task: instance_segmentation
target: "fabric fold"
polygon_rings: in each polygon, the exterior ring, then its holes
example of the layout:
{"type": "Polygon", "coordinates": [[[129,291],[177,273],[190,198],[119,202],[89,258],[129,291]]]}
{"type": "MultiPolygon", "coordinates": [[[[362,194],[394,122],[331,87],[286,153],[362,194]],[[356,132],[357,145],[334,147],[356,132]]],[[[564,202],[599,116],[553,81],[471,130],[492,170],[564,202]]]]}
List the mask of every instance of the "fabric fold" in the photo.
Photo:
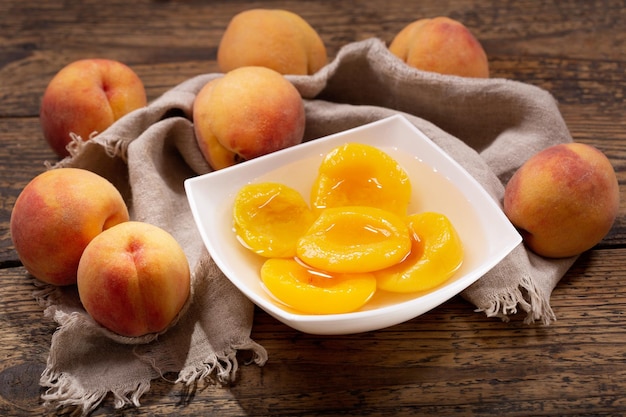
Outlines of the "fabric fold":
{"type": "MultiPolygon", "coordinates": [[[[52,338],[49,358],[40,382],[47,390],[42,396],[46,404],[55,407],[74,405],[87,415],[110,394],[116,408],[139,404],[154,378],[163,378],[187,387],[208,379],[226,385],[235,379],[239,366],[237,354],[242,351],[251,351],[251,362],[261,366],[269,359],[265,349],[250,338],[255,307],[219,270],[204,247],[192,217],[184,189],[184,179],[211,171],[198,148],[193,131],[192,108],[196,94],[206,83],[222,74],[202,74],[177,85],[145,107],[127,115],[105,131],[84,142],[77,138],[71,146],[71,156],[49,167],[76,167],[91,170],[110,180],[125,197],[132,219],[152,223],[170,232],[185,250],[192,272],[192,294],[185,312],[167,332],[133,343],[113,338],[99,327],[82,308],[75,289],[38,286],[35,296],[42,304],[46,316],[56,321],[59,326],[52,338]]],[[[572,140],[553,97],[545,90],[516,81],[500,79],[471,79],[424,72],[409,67],[389,52],[381,39],[370,39],[345,45],[328,65],[312,76],[287,76],[305,98],[306,120],[305,140],[311,140],[400,113],[428,136],[479,181],[497,203],[501,203],[506,182],[522,163],[537,151],[554,144],[572,140]]],[[[522,310],[526,321],[548,324],[556,318],[549,304],[550,293],[575,259],[547,260],[534,255],[520,245],[497,266],[461,294],[485,315],[506,319],[522,310]]]]}

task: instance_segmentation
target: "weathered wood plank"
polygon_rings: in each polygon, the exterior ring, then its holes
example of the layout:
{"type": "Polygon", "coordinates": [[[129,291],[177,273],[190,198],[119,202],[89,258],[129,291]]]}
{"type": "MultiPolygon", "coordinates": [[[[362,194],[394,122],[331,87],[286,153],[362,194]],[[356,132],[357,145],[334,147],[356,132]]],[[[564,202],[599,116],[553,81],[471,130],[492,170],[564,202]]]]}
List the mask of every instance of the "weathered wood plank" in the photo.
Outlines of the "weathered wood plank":
{"type": "MultiPolygon", "coordinates": [[[[262,369],[254,365],[240,367],[238,381],[229,389],[212,386],[199,387],[190,398],[183,399],[183,389],[166,381],[156,381],[150,392],[143,397],[141,409],[131,411],[135,416],[176,413],[180,415],[208,415],[212,412],[224,415],[349,415],[357,410],[360,415],[422,415],[427,412],[432,414],[485,416],[500,415],[618,415],[626,411],[622,394],[626,384],[626,364],[623,347],[626,342],[626,295],[620,291],[626,275],[626,250],[593,251],[577,263],[556,288],[551,301],[558,320],[549,326],[523,324],[520,316],[507,323],[473,312],[470,304],[457,298],[416,319],[381,331],[345,336],[311,336],[292,330],[260,311],[256,315],[252,337],[269,351],[270,359],[262,369]]],[[[43,368],[54,324],[42,317],[42,309],[31,296],[33,287],[21,268],[0,269],[0,323],[0,357],[6,358],[0,370],[0,411],[22,412],[14,415],[40,415],[38,377],[43,368]]],[[[109,400],[95,415],[113,412],[109,400]]]]}
{"type": "MultiPolygon", "coordinates": [[[[492,75],[535,85],[553,93],[575,140],[595,145],[607,154],[617,171],[623,196],[626,185],[626,122],[624,114],[626,55],[626,5],[623,0],[519,1],[452,0],[444,2],[407,2],[403,0],[323,2],[284,1],[259,3],[243,1],[182,2],[141,0],[130,3],[126,0],[69,2],[57,0],[43,2],[8,0],[0,2],[0,173],[0,383],[0,414],[13,416],[58,415],[42,409],[38,381],[45,364],[54,326],[31,295],[34,287],[19,264],[9,236],[10,211],[23,186],[55,158],[43,140],[37,116],[40,100],[48,81],[62,66],[76,59],[99,56],[121,60],[135,69],[145,83],[150,101],[189,77],[219,70],[215,61],[220,36],[233,14],[251,7],[277,7],[292,10],[306,19],[323,36],[330,59],[347,43],[374,37],[390,42],[398,31],[417,18],[447,15],[463,22],[477,35],[489,55],[492,75]]],[[[549,327],[523,324],[520,316],[507,323],[473,312],[472,306],[458,297],[414,320],[383,330],[356,335],[328,337],[305,335],[285,326],[259,310],[255,317],[252,337],[269,351],[270,359],[265,367],[241,366],[238,381],[229,389],[207,385],[188,392],[165,380],[155,381],[139,408],[116,413],[109,398],[93,415],[256,415],[289,416],[338,415],[577,416],[613,416],[626,414],[626,353],[626,294],[623,289],[626,271],[626,209],[624,203],[614,228],[597,250],[584,254],[554,290],[551,302],[558,320],[549,327]]]]}

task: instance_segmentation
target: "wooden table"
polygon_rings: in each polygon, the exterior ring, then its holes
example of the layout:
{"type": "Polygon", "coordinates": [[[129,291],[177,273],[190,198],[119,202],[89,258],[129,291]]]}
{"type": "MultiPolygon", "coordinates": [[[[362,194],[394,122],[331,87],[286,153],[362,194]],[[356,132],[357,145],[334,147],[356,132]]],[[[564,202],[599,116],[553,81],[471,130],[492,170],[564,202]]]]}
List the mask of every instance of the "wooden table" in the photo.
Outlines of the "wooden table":
{"type": "MultiPolygon", "coordinates": [[[[253,7],[284,8],[298,13],[321,33],[331,59],[344,44],[377,36],[388,43],[403,26],[418,18],[446,15],[464,22],[481,41],[489,56],[492,76],[518,80],[547,89],[554,95],[575,140],[600,147],[615,165],[622,191],[626,185],[626,24],[626,3],[622,0],[519,1],[453,0],[443,2],[371,1],[211,1],[59,1],[3,0],[0,4],[0,253],[0,415],[17,416],[48,414],[41,405],[39,375],[44,368],[55,324],[42,316],[42,309],[31,296],[33,288],[12,246],[9,230],[10,211],[20,190],[55,157],[43,139],[38,119],[39,100],[50,78],[64,65],[76,59],[99,56],[121,60],[135,69],[145,83],[150,101],[183,80],[201,73],[217,72],[216,50],[225,26],[235,13],[253,7]]],[[[114,415],[257,415],[288,416],[328,415],[609,416],[626,415],[626,212],[623,204],[613,230],[603,242],[578,260],[553,292],[551,303],[558,320],[549,326],[524,324],[520,316],[507,323],[475,312],[468,302],[457,297],[419,318],[379,331],[340,337],[309,336],[290,329],[258,310],[251,337],[267,349],[270,359],[264,367],[241,366],[236,383],[230,389],[207,385],[185,398],[182,388],[164,380],[154,381],[140,408],[117,411],[114,415]]],[[[93,415],[114,414],[111,399],[107,399],[93,415]]]]}

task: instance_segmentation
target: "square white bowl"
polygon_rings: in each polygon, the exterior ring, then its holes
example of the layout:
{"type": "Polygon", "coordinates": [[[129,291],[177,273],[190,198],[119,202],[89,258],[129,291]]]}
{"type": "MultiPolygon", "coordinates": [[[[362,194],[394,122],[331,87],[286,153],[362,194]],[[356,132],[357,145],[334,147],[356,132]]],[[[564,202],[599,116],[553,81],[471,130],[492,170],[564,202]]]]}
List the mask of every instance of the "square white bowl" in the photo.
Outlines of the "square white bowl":
{"type": "Polygon", "coordinates": [[[521,242],[522,238],[494,200],[472,176],[403,116],[398,115],[279,151],[227,168],[186,180],[185,188],[194,218],[204,243],[216,264],[240,291],[267,313],[294,329],[310,334],[348,334],[376,330],[404,322],[427,312],[458,294],[480,278],[497,264],[521,242]],[[337,146],[351,142],[357,142],[375,146],[389,154],[400,163],[410,176],[413,189],[408,212],[433,211],[445,214],[456,228],[464,245],[465,255],[462,266],[451,279],[431,291],[409,294],[393,294],[380,291],[361,309],[352,313],[323,315],[302,314],[279,303],[264,289],[260,277],[260,268],[264,259],[243,247],[236,237],[233,228],[232,212],[234,197],[241,187],[252,182],[275,181],[294,187],[307,200],[320,163],[326,154],[337,146]]]}

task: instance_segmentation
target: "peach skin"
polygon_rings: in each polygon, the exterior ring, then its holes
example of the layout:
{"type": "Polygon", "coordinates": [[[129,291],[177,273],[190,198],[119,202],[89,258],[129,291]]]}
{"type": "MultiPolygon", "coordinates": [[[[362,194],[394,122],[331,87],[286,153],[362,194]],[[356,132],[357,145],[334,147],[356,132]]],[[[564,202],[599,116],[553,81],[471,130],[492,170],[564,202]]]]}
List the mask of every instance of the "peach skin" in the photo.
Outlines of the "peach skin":
{"type": "Polygon", "coordinates": [[[77,135],[83,140],[87,140],[94,135],[103,131],[127,113],[145,106],[147,101],[143,83],[133,70],[119,62],[106,59],[85,59],[70,63],[56,74],[49,83],[44,93],[40,110],[40,123],[43,130],[44,137],[56,154],[60,157],[69,156],[67,146],[72,140],[71,134],[77,135]]]}
{"type": "Polygon", "coordinates": [[[190,294],[190,271],[188,261],[183,250],[173,236],[159,227],[144,222],[128,221],[117,225],[103,232],[91,241],[85,250],[78,266],[77,281],[78,293],[85,309],[95,321],[116,334],[129,337],[136,337],[165,331],[175,320],[183,308],[190,294]]]}
{"type": "Polygon", "coordinates": [[[596,148],[582,143],[568,143],[553,146],[540,151],[523,164],[506,185],[503,204],[505,213],[513,224],[519,229],[527,246],[539,255],[551,258],[558,258],[575,256],[591,248],[601,241],[610,230],[618,213],[620,200],[618,183],[615,172],[608,158],[596,148]]]}
{"type": "Polygon", "coordinates": [[[261,66],[273,69],[282,74],[310,75],[316,72],[327,63],[327,53],[324,43],[316,31],[302,18],[298,15],[289,11],[277,9],[252,9],[240,13],[234,16],[226,29],[220,42],[217,57],[219,66],[222,72],[227,72],[243,66],[261,66]]]}
{"type": "Polygon", "coordinates": [[[457,76],[485,78],[489,77],[489,68],[487,56],[481,44],[463,24],[453,19],[443,16],[430,19],[420,19],[409,24],[398,33],[389,46],[391,52],[412,67],[422,70],[457,76]]]}
{"type": "Polygon", "coordinates": [[[280,73],[264,67],[242,67],[231,71],[220,78],[214,79],[206,84],[197,95],[193,105],[193,117],[195,134],[200,150],[213,169],[221,169],[266,154],[301,143],[304,134],[305,116],[303,100],[294,86],[280,73]]]}
{"type": "Polygon", "coordinates": [[[106,179],[90,171],[74,168],[59,168],[44,172],[29,182],[17,198],[11,214],[10,227],[13,243],[23,265],[32,275],[41,281],[56,285],[68,285],[76,283],[76,275],[79,261],[86,246],[98,234],[114,225],[129,220],[129,214],[125,202],[117,189],[106,179]]]}

